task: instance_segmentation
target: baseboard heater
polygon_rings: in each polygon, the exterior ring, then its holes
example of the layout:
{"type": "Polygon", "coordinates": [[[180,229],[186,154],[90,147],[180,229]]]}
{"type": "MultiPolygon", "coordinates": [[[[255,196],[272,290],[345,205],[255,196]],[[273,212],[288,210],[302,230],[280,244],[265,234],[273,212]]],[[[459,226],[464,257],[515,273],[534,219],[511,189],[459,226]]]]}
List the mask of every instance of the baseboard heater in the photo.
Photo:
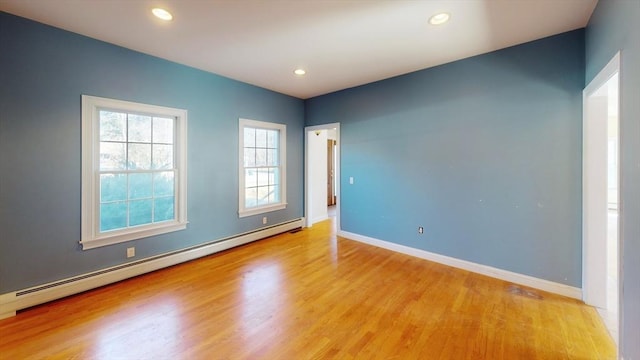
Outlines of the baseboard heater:
{"type": "Polygon", "coordinates": [[[187,248],[143,259],[81,275],[13,292],[0,295],[0,319],[15,316],[16,311],[82,292],[129,278],[212,254],[268,237],[303,227],[304,217],[248,232],[224,238],[187,248]]]}

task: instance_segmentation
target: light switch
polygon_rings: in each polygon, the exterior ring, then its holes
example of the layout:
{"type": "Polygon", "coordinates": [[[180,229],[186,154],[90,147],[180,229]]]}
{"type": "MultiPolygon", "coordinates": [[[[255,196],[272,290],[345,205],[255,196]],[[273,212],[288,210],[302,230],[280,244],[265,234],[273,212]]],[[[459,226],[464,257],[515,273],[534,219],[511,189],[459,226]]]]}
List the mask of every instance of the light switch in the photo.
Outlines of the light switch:
{"type": "Polygon", "coordinates": [[[349,184],[354,184],[354,178],[353,177],[349,177],[349,184]]]}

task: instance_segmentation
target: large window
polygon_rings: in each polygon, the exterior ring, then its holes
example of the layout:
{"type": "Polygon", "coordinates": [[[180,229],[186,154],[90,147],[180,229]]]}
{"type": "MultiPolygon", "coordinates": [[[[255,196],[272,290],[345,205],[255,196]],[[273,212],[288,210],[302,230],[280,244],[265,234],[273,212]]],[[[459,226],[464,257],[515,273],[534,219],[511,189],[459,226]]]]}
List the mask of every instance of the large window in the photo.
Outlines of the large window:
{"type": "Polygon", "coordinates": [[[186,131],[187,111],[182,110],[89,96],[82,96],[82,141],[82,249],[87,249],[183,229],[186,225],[186,131]]]}
{"type": "Polygon", "coordinates": [[[281,209],[286,207],[286,130],[286,125],[243,119],[239,119],[239,177],[240,181],[239,188],[239,216],[243,217],[281,209]]]}

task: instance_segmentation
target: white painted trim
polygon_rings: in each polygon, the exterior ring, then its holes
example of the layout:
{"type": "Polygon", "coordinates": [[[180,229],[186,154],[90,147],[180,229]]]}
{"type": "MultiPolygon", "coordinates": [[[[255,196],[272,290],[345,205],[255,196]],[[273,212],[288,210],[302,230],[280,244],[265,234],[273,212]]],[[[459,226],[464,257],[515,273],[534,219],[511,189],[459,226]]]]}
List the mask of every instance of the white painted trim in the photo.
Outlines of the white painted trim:
{"type": "Polygon", "coordinates": [[[304,185],[305,216],[308,219],[304,226],[311,227],[316,221],[308,217],[311,212],[310,182],[308,165],[309,167],[309,149],[308,145],[309,141],[308,137],[310,132],[317,130],[321,130],[336,129],[336,155],[336,166],[335,170],[336,186],[336,212],[335,221],[337,232],[341,231],[341,224],[340,220],[341,208],[341,130],[340,123],[331,123],[327,124],[305,127],[305,141],[304,150],[305,154],[304,185]]]}
{"type": "Polygon", "coordinates": [[[164,234],[170,232],[178,231],[186,229],[188,222],[182,223],[172,221],[170,222],[162,223],[162,226],[154,226],[154,224],[150,224],[150,226],[141,227],[145,231],[137,231],[133,233],[123,230],[123,234],[118,236],[117,239],[110,237],[105,238],[99,237],[89,241],[81,241],[82,250],[87,250],[122,242],[129,241],[141,238],[164,234]]]}
{"type": "Polygon", "coordinates": [[[510,282],[557,294],[576,299],[582,299],[582,289],[530,276],[467,261],[438,254],[398,244],[344,231],[337,231],[339,236],[389,250],[446,265],[510,282]]]}
{"type": "Polygon", "coordinates": [[[311,221],[307,221],[312,225],[319,222],[324,221],[329,219],[329,216],[327,215],[323,215],[325,216],[320,216],[316,218],[311,221]]]}
{"type": "Polygon", "coordinates": [[[153,271],[195,259],[278,234],[302,227],[304,223],[304,217],[294,220],[232,237],[218,240],[189,248],[136,261],[65,279],[34,287],[0,295],[0,319],[14,316],[17,310],[26,308],[71,295],[153,271]]]}
{"type": "Polygon", "coordinates": [[[618,321],[618,314],[610,312],[606,309],[595,307],[599,316],[605,325],[611,337],[616,345],[617,347],[619,344],[618,321]]]}
{"type": "MultiPolygon", "coordinates": [[[[582,185],[583,191],[582,238],[583,256],[582,267],[583,289],[584,301],[591,305],[606,308],[606,293],[600,289],[606,288],[606,262],[601,262],[603,250],[597,248],[598,243],[593,234],[599,232],[606,237],[606,218],[598,224],[592,224],[602,217],[594,213],[594,208],[602,211],[606,215],[606,207],[601,208],[591,204],[598,195],[597,189],[591,184],[598,180],[603,183],[606,192],[606,174],[601,174],[600,168],[592,170],[591,148],[594,135],[598,140],[603,130],[600,128],[591,130],[595,124],[592,118],[594,111],[590,105],[590,97],[616,74],[620,72],[620,52],[618,52],[585,88],[583,92],[583,158],[582,185]]],[[[623,199],[619,198],[618,207],[619,214],[621,214],[623,205],[623,199]]],[[[606,122],[598,125],[604,127],[605,137],[602,141],[606,141],[606,122]]],[[[618,183],[618,193],[621,194],[621,184],[618,183]]],[[[605,196],[601,201],[606,202],[606,195],[601,196],[605,196]]],[[[618,154],[621,144],[619,140],[618,154]]],[[[619,255],[619,264],[622,259],[619,255]]],[[[606,155],[604,161],[606,167],[606,155]]],[[[617,106],[620,108],[620,101],[617,106]]]]}
{"type": "Polygon", "coordinates": [[[239,216],[237,217],[241,218],[255,215],[267,213],[273,211],[279,210],[286,209],[287,203],[277,203],[279,204],[274,204],[252,208],[251,210],[247,210],[239,211],[239,216]]]}
{"type": "Polygon", "coordinates": [[[594,78],[585,88],[583,91],[583,95],[587,96],[590,95],[597,90],[604,84],[614,75],[620,71],[620,58],[621,54],[619,50],[607,64],[594,78]]]}
{"type": "Polygon", "coordinates": [[[16,292],[12,292],[10,293],[0,294],[0,320],[3,319],[17,315],[15,314],[17,309],[9,307],[5,308],[5,304],[10,304],[15,303],[16,299],[16,292]]]}
{"type": "Polygon", "coordinates": [[[624,138],[622,134],[622,121],[620,88],[622,80],[621,76],[622,68],[620,51],[619,50],[605,66],[583,90],[583,162],[582,185],[583,190],[582,227],[582,274],[583,302],[595,307],[615,342],[619,354],[620,350],[619,336],[621,320],[620,315],[622,292],[622,270],[624,266],[620,250],[624,241],[620,225],[620,220],[624,211],[624,200],[620,195],[623,190],[620,173],[622,169],[618,168],[618,223],[617,268],[618,310],[617,314],[611,314],[608,309],[606,291],[601,291],[608,288],[606,270],[608,266],[606,259],[606,245],[601,244],[596,234],[604,232],[606,239],[607,229],[607,220],[599,221],[596,211],[602,210],[594,203],[600,194],[594,185],[594,181],[604,182],[605,191],[603,203],[605,217],[608,206],[608,201],[606,193],[606,174],[601,175],[601,169],[597,169],[592,165],[593,157],[590,152],[594,146],[594,140],[606,141],[607,121],[603,124],[598,124],[594,119],[594,112],[592,96],[614,76],[618,73],[618,145],[617,154],[619,154],[624,138]],[[604,130],[605,139],[599,138],[604,130]],[[602,175],[605,178],[596,178],[602,175]]]}
{"type": "Polygon", "coordinates": [[[286,125],[284,124],[239,118],[238,135],[238,216],[240,218],[261,214],[286,208],[287,202],[286,177],[287,179],[286,162],[287,153],[286,146],[287,140],[286,129],[286,125]],[[245,179],[244,156],[244,127],[256,128],[268,130],[279,130],[279,155],[280,183],[280,203],[270,204],[248,208],[245,208],[245,179]]]}
{"type": "Polygon", "coordinates": [[[81,229],[81,238],[80,243],[84,250],[185,229],[188,223],[187,214],[187,110],[132,102],[86,95],[82,95],[82,136],[81,229]],[[99,194],[100,190],[99,175],[99,118],[98,111],[104,108],[114,109],[120,111],[176,117],[174,149],[175,153],[174,165],[175,179],[174,197],[175,201],[175,218],[170,221],[149,224],[142,226],[125,228],[120,230],[105,232],[100,232],[99,225],[99,194]]]}
{"type": "Polygon", "coordinates": [[[607,97],[592,98],[585,92],[583,96],[582,187],[582,274],[583,302],[596,307],[607,308],[607,302],[607,285],[607,234],[608,222],[607,215],[608,211],[607,200],[608,164],[607,109],[607,97]]]}

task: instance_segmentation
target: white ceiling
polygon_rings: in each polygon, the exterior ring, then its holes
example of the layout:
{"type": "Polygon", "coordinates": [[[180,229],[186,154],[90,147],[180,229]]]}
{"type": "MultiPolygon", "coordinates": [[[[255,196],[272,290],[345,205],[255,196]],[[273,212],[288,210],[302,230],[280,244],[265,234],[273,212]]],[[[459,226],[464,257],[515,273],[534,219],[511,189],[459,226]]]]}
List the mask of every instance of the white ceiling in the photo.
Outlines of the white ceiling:
{"type": "Polygon", "coordinates": [[[0,0],[0,10],[128,48],[300,98],[307,98],[371,82],[465,58],[586,26],[597,0],[315,0],[16,0],[0,0]],[[152,17],[150,9],[157,6],[164,7],[174,15],[173,21],[166,23],[152,17]],[[428,25],[430,15],[444,11],[451,14],[451,21],[441,26],[428,25]],[[304,67],[308,74],[300,78],[292,73],[296,67],[304,67]]]}

